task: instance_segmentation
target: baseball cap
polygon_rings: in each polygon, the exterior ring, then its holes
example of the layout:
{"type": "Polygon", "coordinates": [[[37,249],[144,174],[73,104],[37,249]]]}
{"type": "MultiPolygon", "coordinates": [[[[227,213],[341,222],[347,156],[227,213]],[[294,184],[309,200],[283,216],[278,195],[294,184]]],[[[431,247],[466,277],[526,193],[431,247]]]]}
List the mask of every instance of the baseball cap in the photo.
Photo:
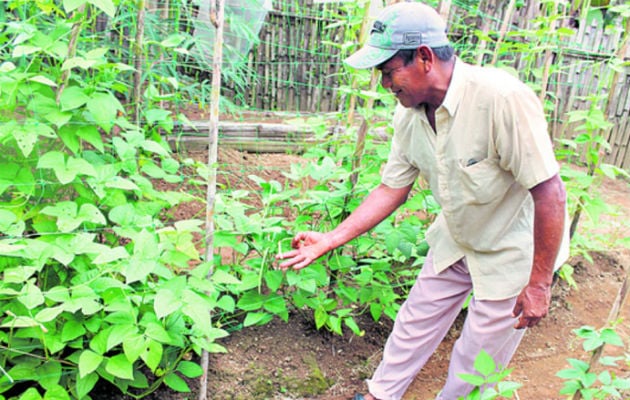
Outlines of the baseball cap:
{"type": "Polygon", "coordinates": [[[446,24],[440,15],[431,7],[419,2],[405,2],[394,4],[383,9],[374,22],[367,42],[362,48],[344,60],[347,65],[359,69],[372,68],[384,62],[393,56],[399,49],[414,49],[424,44],[430,47],[438,47],[448,45],[449,41],[446,34],[446,24]]]}

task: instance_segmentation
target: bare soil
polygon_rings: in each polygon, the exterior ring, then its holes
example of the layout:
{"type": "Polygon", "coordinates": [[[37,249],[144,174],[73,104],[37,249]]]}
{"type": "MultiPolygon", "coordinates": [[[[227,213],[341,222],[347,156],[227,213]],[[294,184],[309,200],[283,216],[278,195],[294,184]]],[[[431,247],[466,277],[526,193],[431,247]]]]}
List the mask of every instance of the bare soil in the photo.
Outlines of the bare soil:
{"type": "MultiPolygon", "coordinates": [[[[235,331],[221,342],[229,352],[211,355],[208,399],[311,399],[334,400],[349,399],[357,392],[365,392],[364,380],[370,376],[380,361],[381,351],[393,324],[390,320],[372,321],[369,316],[358,321],[366,333],[362,338],[348,332],[340,336],[316,330],[310,315],[292,313],[288,323],[275,319],[269,324],[235,331]]],[[[582,258],[574,258],[569,261],[575,268],[576,290],[561,280],[554,287],[550,313],[542,322],[527,333],[511,364],[514,369],[509,379],[524,384],[518,391],[518,399],[551,400],[567,398],[558,394],[564,382],[554,374],[568,366],[566,358],[590,359],[571,330],[587,325],[599,328],[604,326],[630,264],[630,250],[622,248],[612,248],[594,255],[594,263],[590,264],[582,258]]],[[[233,187],[241,185],[251,188],[252,182],[245,177],[251,172],[267,179],[283,180],[282,171],[287,171],[291,163],[300,162],[300,157],[275,154],[251,154],[223,149],[219,155],[219,163],[224,171],[219,180],[221,184],[233,187]]],[[[444,383],[451,348],[459,333],[464,316],[460,315],[446,338],[410,387],[404,399],[432,400],[444,383]]],[[[597,229],[620,237],[629,237],[630,203],[630,186],[627,182],[606,180],[600,189],[606,201],[619,207],[619,215],[602,217],[597,229]]],[[[630,350],[630,301],[626,301],[620,314],[623,319],[616,329],[626,343],[626,349],[606,347],[604,354],[622,355],[630,350]]],[[[151,398],[158,399],[197,399],[198,391],[184,395],[162,390],[151,398]]],[[[198,214],[204,206],[195,205],[175,211],[180,218],[198,214]]],[[[621,376],[630,376],[630,366],[624,365],[613,371],[621,376]]],[[[193,153],[194,158],[206,156],[193,153]]],[[[190,386],[198,387],[195,381],[190,386]]]]}

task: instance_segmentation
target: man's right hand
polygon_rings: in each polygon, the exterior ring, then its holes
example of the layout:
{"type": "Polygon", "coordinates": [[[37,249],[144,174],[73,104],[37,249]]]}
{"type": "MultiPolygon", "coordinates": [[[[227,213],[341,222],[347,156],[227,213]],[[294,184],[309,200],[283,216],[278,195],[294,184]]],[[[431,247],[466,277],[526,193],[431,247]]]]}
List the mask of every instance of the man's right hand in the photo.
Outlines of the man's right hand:
{"type": "Polygon", "coordinates": [[[315,232],[299,232],[292,240],[292,246],[293,250],[277,255],[275,259],[283,260],[287,260],[279,265],[279,268],[285,271],[290,268],[297,270],[301,269],[309,265],[318,258],[334,248],[330,238],[326,234],[315,232]]]}

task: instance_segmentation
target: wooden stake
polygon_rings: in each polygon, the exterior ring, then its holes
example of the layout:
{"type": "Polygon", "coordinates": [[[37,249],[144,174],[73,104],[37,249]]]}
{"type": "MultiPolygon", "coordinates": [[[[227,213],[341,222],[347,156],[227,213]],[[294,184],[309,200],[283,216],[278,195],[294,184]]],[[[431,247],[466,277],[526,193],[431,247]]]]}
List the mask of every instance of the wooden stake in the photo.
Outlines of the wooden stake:
{"type": "MultiPolygon", "coordinates": [[[[206,225],[205,242],[205,261],[211,265],[210,269],[208,273],[208,278],[212,277],[214,266],[214,251],[213,247],[214,225],[213,217],[215,208],[218,149],[219,109],[221,82],[221,73],[224,27],[224,0],[212,0],[212,11],[216,10],[214,21],[216,28],[213,59],[212,84],[210,103],[209,130],[208,163],[208,169],[209,173],[207,187],[206,225]]],[[[200,383],[199,400],[207,400],[207,386],[209,363],[209,353],[204,349],[201,361],[203,373],[200,379],[200,383]]]]}
{"type": "Polygon", "coordinates": [[[140,121],[140,110],[142,87],[142,80],[143,70],[142,66],[144,61],[143,48],[143,42],[145,23],[144,24],[145,16],[145,0],[138,0],[137,5],[138,9],[137,14],[137,28],[134,49],[134,65],[135,69],[134,76],[133,102],[135,109],[135,121],[138,125],[140,121]]]}

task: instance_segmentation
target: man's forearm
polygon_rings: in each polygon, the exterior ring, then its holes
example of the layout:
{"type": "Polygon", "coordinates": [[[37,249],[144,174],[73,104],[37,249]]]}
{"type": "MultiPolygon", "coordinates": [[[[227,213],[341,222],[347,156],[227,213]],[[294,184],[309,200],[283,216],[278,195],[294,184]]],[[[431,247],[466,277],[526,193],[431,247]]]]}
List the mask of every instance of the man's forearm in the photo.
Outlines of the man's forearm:
{"type": "Polygon", "coordinates": [[[548,180],[530,189],[534,202],[535,209],[534,220],[534,252],[533,267],[529,284],[531,285],[550,286],[553,278],[553,269],[563,237],[565,225],[566,194],[563,183],[557,174],[548,180]]]}

